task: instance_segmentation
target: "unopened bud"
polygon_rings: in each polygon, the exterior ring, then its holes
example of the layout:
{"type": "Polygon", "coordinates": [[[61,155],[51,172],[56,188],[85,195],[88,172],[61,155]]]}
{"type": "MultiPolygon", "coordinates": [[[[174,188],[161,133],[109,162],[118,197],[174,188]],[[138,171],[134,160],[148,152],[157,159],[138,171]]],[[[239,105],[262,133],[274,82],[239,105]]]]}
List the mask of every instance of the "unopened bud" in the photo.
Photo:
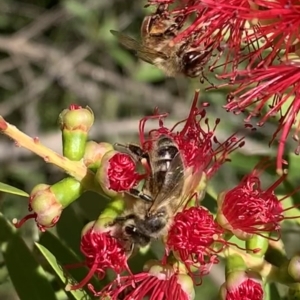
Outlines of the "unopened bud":
{"type": "Polygon", "coordinates": [[[100,165],[103,157],[107,152],[113,150],[113,146],[111,144],[103,142],[99,143],[98,143],[94,141],[89,141],[86,143],[86,147],[83,159],[84,164],[91,170],[94,172],[96,172],[100,165]]]}
{"type": "Polygon", "coordinates": [[[297,282],[300,283],[300,257],[299,255],[295,255],[290,261],[288,267],[288,272],[291,277],[297,282]]]}
{"type": "Polygon", "coordinates": [[[43,231],[47,228],[53,227],[57,222],[61,214],[63,208],[57,199],[54,193],[50,190],[50,186],[45,184],[38,184],[32,191],[29,198],[29,211],[33,211],[33,213],[29,214],[18,222],[15,218],[13,221],[14,225],[18,228],[22,226],[27,220],[31,219],[35,219],[37,225],[40,230],[43,231]]]}
{"type": "Polygon", "coordinates": [[[17,220],[13,220],[14,225],[18,228],[22,226],[28,219],[35,219],[37,225],[40,230],[44,231],[48,228],[53,227],[57,223],[59,219],[63,209],[70,204],[75,200],[82,194],[83,190],[79,182],[72,178],[66,178],[61,181],[51,186],[44,184],[40,184],[33,188],[29,198],[29,211],[32,211],[32,213],[26,216],[18,222],[17,220]]]}
{"type": "Polygon", "coordinates": [[[94,122],[94,116],[92,110],[89,108],[82,108],[81,106],[71,105],[69,109],[63,110],[59,117],[59,121],[62,132],[63,144],[63,155],[71,160],[78,161],[83,157],[85,150],[88,133],[90,129],[94,122]]]}

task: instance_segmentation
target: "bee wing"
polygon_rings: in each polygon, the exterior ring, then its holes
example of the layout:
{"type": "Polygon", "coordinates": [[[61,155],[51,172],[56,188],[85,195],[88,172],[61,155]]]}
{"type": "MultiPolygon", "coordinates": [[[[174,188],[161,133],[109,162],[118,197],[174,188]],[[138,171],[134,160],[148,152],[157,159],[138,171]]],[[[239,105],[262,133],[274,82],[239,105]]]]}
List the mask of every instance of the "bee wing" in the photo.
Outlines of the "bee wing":
{"type": "MultiPolygon", "coordinates": [[[[156,196],[155,196],[153,204],[150,209],[150,212],[156,210],[157,208],[166,204],[166,202],[175,201],[180,195],[182,191],[184,180],[184,169],[181,154],[178,152],[172,161],[165,176],[164,181],[160,188],[157,192],[156,196]]],[[[171,203],[171,206],[174,206],[175,203],[171,203]]]]}
{"type": "Polygon", "coordinates": [[[171,202],[170,205],[174,214],[181,210],[186,204],[194,195],[201,180],[203,173],[203,169],[199,168],[198,170],[194,171],[192,167],[186,170],[182,164],[182,159],[179,151],[174,158],[168,170],[166,177],[162,186],[156,197],[155,196],[154,202],[149,211],[155,211],[159,207],[164,205],[168,202],[171,202]],[[171,181],[174,184],[170,184],[171,181]]]}
{"type": "Polygon", "coordinates": [[[131,50],[135,51],[137,56],[141,59],[151,64],[154,64],[155,59],[160,58],[165,60],[168,59],[168,56],[162,52],[158,51],[155,51],[155,50],[143,45],[134,39],[120,32],[114,30],[110,30],[110,31],[113,35],[117,37],[118,41],[125,47],[130,50],[131,50]]]}
{"type": "Polygon", "coordinates": [[[176,207],[173,211],[174,213],[175,214],[183,208],[187,203],[194,195],[196,192],[203,175],[203,169],[198,169],[195,173],[192,167],[189,170],[185,172],[185,177],[183,190],[181,195],[182,195],[176,207]]]}

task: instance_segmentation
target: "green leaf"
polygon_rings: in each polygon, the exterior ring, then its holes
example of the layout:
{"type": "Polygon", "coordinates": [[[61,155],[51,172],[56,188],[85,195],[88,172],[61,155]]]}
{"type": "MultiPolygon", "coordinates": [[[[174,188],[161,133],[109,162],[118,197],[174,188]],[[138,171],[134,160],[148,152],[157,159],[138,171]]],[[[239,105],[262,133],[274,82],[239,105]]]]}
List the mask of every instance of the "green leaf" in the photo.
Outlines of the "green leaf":
{"type": "Polygon", "coordinates": [[[11,194],[19,195],[20,196],[27,197],[30,195],[26,193],[26,192],[14,187],[1,182],[0,183],[0,191],[11,194]]]}
{"type": "Polygon", "coordinates": [[[80,255],[80,251],[79,247],[80,247],[81,232],[84,226],[83,222],[79,219],[74,210],[73,206],[70,206],[65,209],[64,210],[61,216],[59,221],[56,226],[57,232],[60,238],[60,240],[64,242],[67,246],[78,254],[80,255]]]}
{"type": "Polygon", "coordinates": [[[85,217],[87,222],[89,221],[96,220],[99,216],[100,212],[103,211],[108,203],[107,199],[104,198],[104,197],[92,192],[88,191],[79,198],[77,202],[80,208],[80,210],[81,214],[85,217]]]}
{"type": "MultiPolygon", "coordinates": [[[[35,242],[36,246],[46,259],[49,263],[53,269],[62,281],[65,282],[66,280],[65,274],[64,273],[61,267],[57,262],[55,256],[47,249],[42,245],[35,242]]],[[[70,291],[70,292],[75,299],[79,300],[86,299],[86,294],[84,291],[80,290],[76,290],[74,291],[70,291]]]]}
{"type": "Polygon", "coordinates": [[[46,273],[35,259],[23,240],[13,226],[6,220],[2,214],[0,214],[0,244],[5,263],[12,282],[21,300],[56,300],[55,293],[52,288],[46,273]]]}

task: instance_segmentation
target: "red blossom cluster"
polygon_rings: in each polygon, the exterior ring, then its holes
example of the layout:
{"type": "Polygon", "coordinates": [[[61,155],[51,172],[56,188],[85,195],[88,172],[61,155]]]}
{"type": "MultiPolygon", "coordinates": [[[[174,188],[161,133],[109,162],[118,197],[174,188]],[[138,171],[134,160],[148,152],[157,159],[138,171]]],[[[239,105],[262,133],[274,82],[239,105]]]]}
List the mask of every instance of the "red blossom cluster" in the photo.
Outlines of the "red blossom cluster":
{"type": "MultiPolygon", "coordinates": [[[[68,286],[67,290],[74,290],[87,286],[95,296],[128,299],[169,299],[168,290],[173,289],[177,291],[179,299],[193,299],[194,285],[201,284],[203,276],[209,274],[211,267],[219,262],[219,254],[229,246],[239,247],[228,240],[233,235],[242,240],[248,241],[255,235],[272,240],[272,233],[280,234],[281,221],[292,217],[285,216],[285,212],[295,207],[285,207],[283,202],[290,194],[280,199],[275,195],[275,189],[287,178],[285,173],[269,187],[264,189],[261,174],[273,164],[268,160],[263,160],[235,186],[221,193],[217,202],[217,212],[216,217],[200,203],[206,193],[206,183],[228,159],[231,152],[243,146],[245,142],[235,134],[231,136],[224,142],[219,142],[216,129],[221,120],[215,120],[212,128],[206,113],[208,103],[198,104],[199,92],[196,92],[188,116],[169,129],[164,122],[168,115],[160,113],[156,109],[153,115],[141,119],[139,129],[140,145],[135,146],[140,153],[140,158],[113,150],[108,146],[106,154],[101,156],[103,166],[99,165],[100,175],[95,177],[100,180],[101,187],[108,185],[107,191],[112,191],[126,202],[126,195],[131,199],[129,206],[139,203],[138,208],[144,215],[139,219],[134,218],[135,209],[128,215],[121,213],[107,219],[100,216],[98,220],[87,225],[82,234],[80,249],[85,258],[83,264],[89,268],[89,272],[81,282],[68,286]],[[160,237],[165,245],[165,254],[160,263],[156,263],[140,274],[132,274],[127,261],[141,247],[135,244],[134,236],[151,241],[156,237],[139,231],[134,226],[134,220],[141,223],[151,216],[151,207],[156,204],[155,198],[135,199],[130,198],[133,189],[144,180],[153,185],[153,174],[151,159],[149,155],[158,139],[163,136],[172,141],[172,147],[178,149],[179,161],[182,161],[183,179],[182,193],[179,197],[179,205],[173,206],[174,198],[163,197],[163,212],[167,207],[172,210],[172,214],[166,216],[165,232],[160,237]],[[100,291],[96,291],[89,282],[94,274],[101,280],[109,268],[117,274],[117,279],[100,291]],[[146,124],[150,119],[159,121],[156,128],[147,130],[146,124]],[[141,162],[147,172],[137,172],[141,162]],[[133,221],[124,227],[127,219],[133,221]]],[[[58,200],[60,188],[41,185],[34,189],[30,198],[30,207],[35,213],[25,217],[24,221],[31,217],[35,218],[40,229],[55,226],[64,207],[58,200]]],[[[245,279],[240,286],[226,287],[224,294],[226,300],[241,295],[253,286],[261,292],[255,295],[262,295],[261,285],[247,277],[243,271],[241,277],[245,279]]],[[[79,189],[80,183],[68,178],[67,183],[79,189]]],[[[255,253],[261,249],[243,249],[255,253]]],[[[164,173],[164,180],[171,174],[164,173]]],[[[158,190],[158,196],[164,190],[158,190]]],[[[176,189],[178,182],[171,189],[176,189]]],[[[73,268],[79,265],[68,265],[73,268]]]]}
{"type": "MultiPolygon", "coordinates": [[[[280,178],[265,189],[261,174],[272,165],[271,160],[264,160],[257,164],[251,172],[243,177],[239,184],[219,194],[216,216],[200,203],[206,192],[206,182],[212,178],[222,165],[230,160],[230,153],[245,145],[244,138],[235,133],[222,142],[216,137],[220,118],[211,122],[207,116],[208,103],[197,104],[199,94],[197,90],[187,117],[170,128],[166,124],[167,113],[160,113],[156,108],[153,115],[144,117],[139,123],[139,145],[135,146],[138,153],[123,153],[110,149],[104,154],[95,176],[97,182],[108,196],[115,199],[120,196],[126,203],[125,212],[134,206],[135,201],[145,201],[129,214],[120,213],[104,225],[100,218],[82,234],[81,251],[85,258],[84,264],[89,268],[89,273],[80,283],[68,287],[72,291],[87,285],[92,294],[101,299],[174,299],[171,289],[178,299],[194,299],[193,287],[197,279],[207,275],[213,265],[219,263],[219,254],[232,245],[242,249],[228,240],[233,236],[248,242],[256,235],[268,239],[280,236],[281,222],[289,218],[285,213],[294,207],[285,207],[284,201],[289,195],[279,199],[274,192],[288,175],[283,171],[280,178]],[[158,189],[157,195],[139,194],[144,188],[137,189],[140,185],[154,188],[154,173],[151,154],[156,143],[163,135],[173,143],[182,164],[175,169],[159,170],[163,186],[171,173],[179,172],[178,181],[168,190],[158,189]],[[165,253],[161,262],[150,263],[140,274],[132,274],[127,261],[141,247],[134,242],[141,239],[145,244],[148,240],[161,239],[165,248],[165,253]],[[110,268],[118,277],[99,292],[89,282],[94,274],[101,280],[110,268]],[[156,215],[155,227],[161,226],[161,215],[165,216],[164,233],[160,235],[147,234],[149,228],[142,223],[156,215]],[[156,203],[161,194],[172,193],[178,189],[180,193],[156,203]],[[149,120],[157,121],[157,127],[147,130],[149,120]],[[135,217],[137,211],[145,214],[139,219],[135,217]],[[144,231],[137,230],[137,219],[144,231]],[[179,198],[179,205],[172,204],[179,198]]],[[[238,87],[229,94],[226,109],[235,113],[241,113],[250,108],[250,114],[244,121],[249,122],[252,117],[261,117],[257,124],[262,127],[268,119],[279,116],[279,125],[271,141],[281,132],[276,168],[282,171],[285,142],[292,127],[296,126],[294,138],[298,140],[299,123],[297,119],[300,105],[300,63],[296,57],[299,53],[300,39],[300,0],[180,0],[152,0],[148,3],[155,6],[166,5],[168,15],[184,15],[183,20],[189,20],[188,25],[181,27],[172,42],[181,43],[193,36],[193,48],[204,47],[211,63],[209,70],[221,68],[222,72],[217,78],[229,81],[225,85],[238,87]],[[242,64],[247,65],[243,71],[237,68],[242,64]]],[[[35,211],[24,219],[35,218],[40,229],[55,226],[64,207],[57,200],[56,190],[43,187],[42,193],[31,193],[30,208],[35,211]]],[[[237,272],[228,271],[233,283],[228,279],[222,290],[223,299],[263,299],[262,282],[245,269],[237,272]]],[[[174,159],[170,153],[165,158],[171,166],[174,159]]],[[[245,252],[255,252],[261,249],[245,249],[245,252]]],[[[71,110],[77,110],[78,106],[72,106],[71,110]]]]}
{"type": "MultiPolygon", "coordinates": [[[[277,169],[282,171],[285,145],[290,132],[294,128],[293,138],[298,142],[299,123],[298,119],[300,92],[299,94],[300,14],[300,0],[219,0],[191,0],[171,1],[152,0],[148,3],[155,6],[163,3],[168,5],[168,13],[175,16],[180,14],[189,23],[180,30],[173,39],[173,43],[183,43],[193,37],[193,49],[201,48],[208,59],[207,70],[203,72],[217,70],[217,78],[227,81],[223,84],[218,84],[217,87],[225,86],[229,86],[232,90],[228,96],[228,102],[225,109],[236,114],[248,111],[250,115],[244,120],[247,124],[253,116],[261,118],[257,122],[257,126],[263,126],[267,120],[275,118],[279,125],[272,138],[272,143],[279,134],[279,147],[277,159],[277,169]]],[[[294,150],[298,155],[300,145],[294,150]]],[[[209,74],[202,74],[205,79],[209,74]]],[[[217,86],[212,85],[208,90],[217,86]]]]}
{"type": "MultiPolygon", "coordinates": [[[[209,179],[224,162],[228,161],[228,154],[235,149],[244,145],[243,139],[238,139],[234,134],[225,143],[219,143],[216,137],[216,125],[211,130],[205,111],[207,104],[197,105],[198,93],[196,93],[188,117],[171,128],[165,127],[164,122],[165,114],[159,114],[156,110],[154,115],[140,120],[140,147],[146,153],[150,151],[153,144],[160,135],[171,137],[177,146],[184,163],[185,170],[191,169],[193,180],[185,182],[187,194],[183,196],[187,201],[184,206],[176,212],[171,225],[165,238],[165,255],[163,261],[167,267],[174,256],[184,264],[187,275],[197,284],[197,280],[208,274],[213,265],[219,263],[218,254],[231,244],[226,237],[231,233],[244,240],[250,240],[255,233],[267,238],[274,232],[279,233],[280,223],[285,219],[282,199],[277,198],[274,191],[285,178],[285,174],[268,188],[263,188],[260,177],[264,170],[271,165],[270,160],[265,160],[258,164],[251,173],[245,176],[237,186],[220,194],[218,202],[218,211],[216,217],[204,207],[199,204],[199,194],[205,192],[205,187],[199,185],[203,174],[209,179]],[[150,119],[158,119],[158,127],[147,132],[145,123],[150,119]]],[[[96,292],[90,283],[89,288],[96,296],[113,295],[111,299],[118,299],[119,295],[124,295],[125,299],[140,299],[144,296],[156,297],[156,293],[166,294],[167,286],[175,284],[175,277],[181,275],[182,270],[179,266],[172,267],[174,276],[162,279],[145,272],[140,274],[120,276],[121,270],[128,270],[127,259],[132,253],[132,249],[124,249],[128,242],[120,239],[120,228],[114,224],[110,230],[89,231],[82,236],[82,251],[86,256],[86,264],[91,267],[91,272],[78,286],[85,284],[93,273],[104,275],[107,268],[112,269],[118,274],[117,279],[100,292],[96,292]]],[[[137,177],[132,168],[123,167],[124,160],[119,160],[118,153],[111,158],[115,168],[110,169],[110,179],[118,178],[121,168],[124,178],[137,177]],[[111,171],[116,168],[116,175],[111,171]],[[116,166],[119,161],[120,165],[116,166]]],[[[151,176],[151,164],[147,176],[151,176]]],[[[258,249],[246,249],[255,253],[258,249]]],[[[180,299],[187,299],[185,294],[180,299]]],[[[128,192],[132,186],[128,185],[128,192]]],[[[214,123],[219,124],[219,119],[214,123]]]]}

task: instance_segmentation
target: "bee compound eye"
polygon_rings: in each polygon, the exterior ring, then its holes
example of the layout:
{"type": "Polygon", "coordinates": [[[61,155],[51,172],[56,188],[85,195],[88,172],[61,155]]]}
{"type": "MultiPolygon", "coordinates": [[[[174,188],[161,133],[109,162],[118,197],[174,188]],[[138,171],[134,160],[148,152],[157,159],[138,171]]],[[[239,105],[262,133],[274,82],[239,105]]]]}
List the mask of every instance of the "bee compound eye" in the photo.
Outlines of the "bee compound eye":
{"type": "Polygon", "coordinates": [[[182,22],[184,17],[182,16],[184,15],[180,15],[176,17],[175,22],[177,23],[181,23],[182,22]]]}
{"type": "Polygon", "coordinates": [[[133,235],[136,231],[136,227],[132,226],[126,226],[125,229],[126,234],[131,235],[133,235]]]}
{"type": "Polygon", "coordinates": [[[190,65],[194,63],[198,62],[199,58],[201,57],[201,53],[198,51],[192,51],[188,52],[184,55],[183,60],[186,65],[190,65]]]}
{"type": "Polygon", "coordinates": [[[165,12],[167,8],[167,5],[165,4],[160,4],[157,8],[156,12],[157,14],[161,14],[165,12]]]}
{"type": "Polygon", "coordinates": [[[200,74],[203,69],[203,65],[205,64],[205,53],[204,53],[201,51],[190,51],[186,53],[185,53],[182,60],[183,62],[183,70],[186,75],[190,77],[196,77],[200,74]]]}
{"type": "Polygon", "coordinates": [[[175,31],[177,29],[177,25],[174,24],[172,25],[166,30],[164,34],[168,36],[175,36],[174,30],[175,31]]]}

